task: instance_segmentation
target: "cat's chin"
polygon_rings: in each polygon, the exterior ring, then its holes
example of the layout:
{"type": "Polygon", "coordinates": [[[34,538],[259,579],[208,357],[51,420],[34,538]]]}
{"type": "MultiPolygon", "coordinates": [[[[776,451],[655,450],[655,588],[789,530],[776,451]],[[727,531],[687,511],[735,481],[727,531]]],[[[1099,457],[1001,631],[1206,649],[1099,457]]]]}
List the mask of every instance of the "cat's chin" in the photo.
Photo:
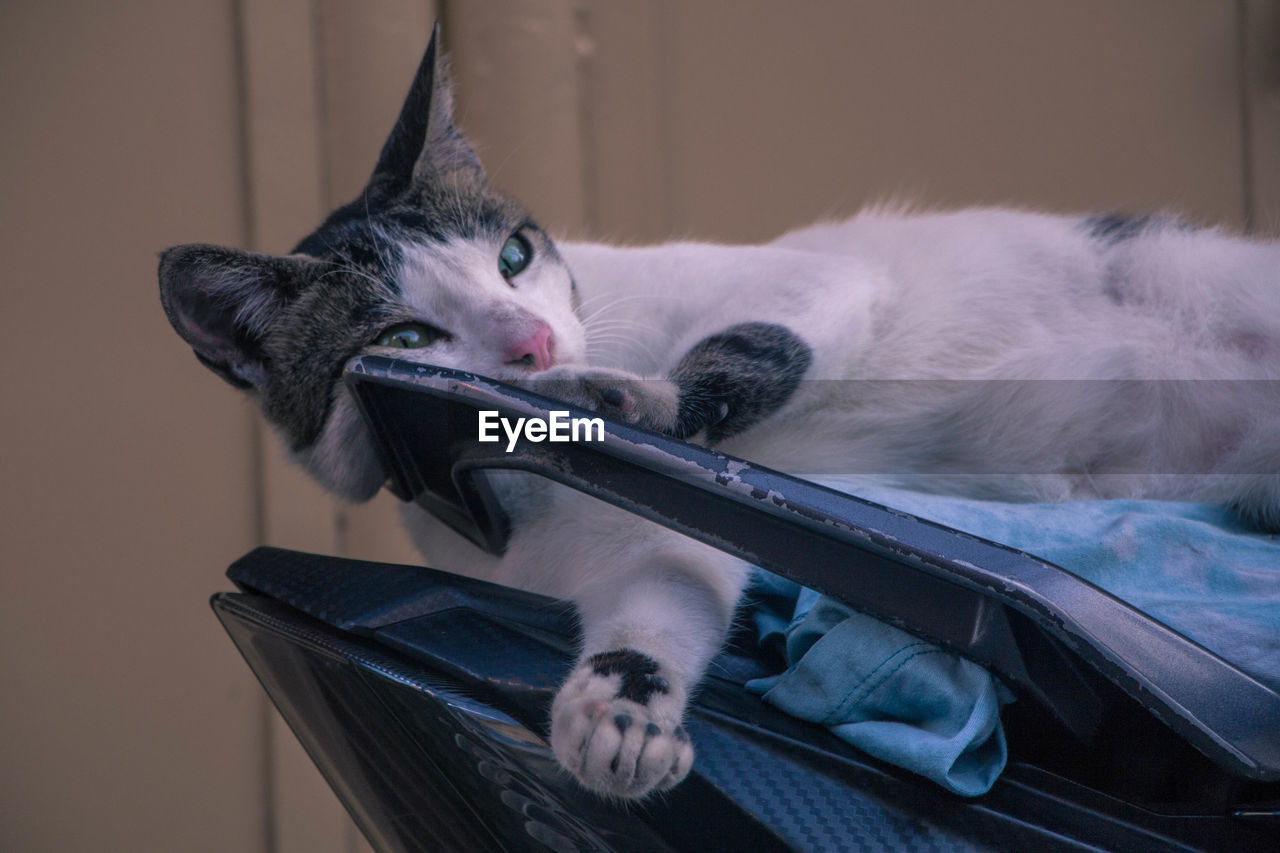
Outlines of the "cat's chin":
{"type": "Polygon", "coordinates": [[[325,489],[348,501],[364,502],[375,496],[387,479],[368,431],[353,400],[344,392],[335,403],[333,411],[320,437],[310,447],[290,453],[291,459],[302,467],[325,489]]]}

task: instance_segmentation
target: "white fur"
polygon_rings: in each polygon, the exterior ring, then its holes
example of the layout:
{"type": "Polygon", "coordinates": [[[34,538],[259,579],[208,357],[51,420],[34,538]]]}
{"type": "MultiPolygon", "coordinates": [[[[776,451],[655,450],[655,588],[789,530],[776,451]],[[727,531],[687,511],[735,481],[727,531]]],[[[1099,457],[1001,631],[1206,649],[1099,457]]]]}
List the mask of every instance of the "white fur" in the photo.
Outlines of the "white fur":
{"type": "MultiPolygon", "coordinates": [[[[992,209],[914,216],[874,210],[848,221],[795,231],[766,246],[732,247],[684,243],[640,249],[569,243],[559,247],[579,285],[587,331],[569,311],[568,276],[550,260],[539,260],[510,287],[493,270],[498,246],[454,246],[413,254],[401,277],[411,307],[460,332],[454,344],[408,353],[424,361],[520,380],[496,356],[492,325],[504,310],[530,313],[552,326],[561,364],[586,364],[661,378],[693,343],[736,322],[777,322],[795,331],[814,351],[809,380],[1185,380],[1280,379],[1280,248],[1207,231],[1155,228],[1108,249],[1077,219],[992,209]]],[[[1009,394],[1004,384],[952,382],[929,394],[914,382],[867,383],[806,381],[784,409],[720,448],[795,473],[873,473],[921,488],[1016,500],[1133,496],[1212,501],[1251,500],[1274,509],[1280,498],[1280,419],[1273,390],[1251,394],[1217,383],[1149,384],[1138,404],[1120,383],[1026,383],[1029,393],[1009,394]]],[[[693,753],[669,738],[649,754],[604,723],[615,713],[646,713],[667,736],[680,719],[687,696],[718,648],[749,572],[739,561],[564,488],[533,485],[514,477],[519,523],[504,559],[485,556],[417,509],[405,511],[413,540],[434,565],[574,600],[583,619],[583,657],[617,648],[635,648],[659,662],[673,689],[641,711],[615,699],[584,663],[556,698],[552,743],[563,763],[594,790],[633,797],[680,781],[693,753]],[[622,771],[610,771],[611,756],[621,756],[622,771]]]]}
{"type": "Polygon", "coordinates": [[[569,272],[554,259],[535,252],[529,266],[513,280],[514,286],[499,274],[495,259],[501,248],[501,240],[478,242],[455,240],[442,244],[402,246],[405,260],[396,274],[409,316],[420,317],[450,334],[451,339],[420,350],[382,350],[387,354],[416,359],[440,366],[456,368],[512,382],[525,378],[527,370],[504,363],[505,344],[527,332],[530,322],[545,321],[553,329],[556,364],[585,364],[585,336],[573,310],[569,272]]]}

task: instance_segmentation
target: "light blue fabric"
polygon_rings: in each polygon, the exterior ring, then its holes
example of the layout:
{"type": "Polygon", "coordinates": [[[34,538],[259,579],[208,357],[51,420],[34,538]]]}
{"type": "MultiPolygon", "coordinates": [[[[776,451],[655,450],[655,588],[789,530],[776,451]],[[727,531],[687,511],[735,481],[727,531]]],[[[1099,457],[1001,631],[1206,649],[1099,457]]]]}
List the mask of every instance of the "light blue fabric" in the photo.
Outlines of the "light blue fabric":
{"type": "MultiPolygon", "coordinates": [[[[1250,532],[1229,510],[1204,505],[1149,501],[1097,501],[1056,504],[1010,504],[954,498],[836,480],[818,480],[864,498],[1035,554],[1083,577],[1136,606],[1280,690],[1280,539],[1250,532]]],[[[790,714],[828,726],[834,733],[872,755],[924,775],[958,794],[984,794],[1003,768],[1007,753],[997,714],[1008,693],[981,668],[816,593],[763,572],[754,591],[759,604],[754,615],[763,643],[784,637],[789,669],[782,674],[749,682],[747,686],[790,714]]]]}
{"type": "Polygon", "coordinates": [[[874,756],[926,776],[958,794],[972,796],[985,793],[1003,769],[1007,752],[999,717],[1000,705],[1011,697],[983,668],[822,595],[762,571],[752,592],[761,603],[754,614],[764,643],[783,637],[790,668],[782,674],[749,682],[746,686],[791,715],[827,726],[838,736],[874,756]]]}

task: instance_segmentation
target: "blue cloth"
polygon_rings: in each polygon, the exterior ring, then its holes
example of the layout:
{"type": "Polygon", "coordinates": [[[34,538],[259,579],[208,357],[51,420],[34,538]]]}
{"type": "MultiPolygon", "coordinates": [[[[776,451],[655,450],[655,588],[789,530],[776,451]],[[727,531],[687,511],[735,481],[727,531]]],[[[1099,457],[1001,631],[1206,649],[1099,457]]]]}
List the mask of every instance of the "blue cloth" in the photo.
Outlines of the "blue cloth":
{"type": "Polygon", "coordinates": [[[827,726],[838,736],[874,756],[926,776],[958,794],[973,796],[987,792],[1004,767],[1007,753],[999,716],[1000,705],[1012,698],[985,669],[827,597],[763,571],[752,590],[761,603],[753,612],[764,643],[784,639],[789,669],[782,674],[748,682],[746,686],[791,715],[827,726]]]}
{"type": "MultiPolygon", "coordinates": [[[[1264,682],[1280,690],[1280,539],[1248,531],[1227,509],[1194,504],[1135,500],[1037,504],[1012,504],[956,498],[832,480],[818,480],[864,498],[1032,553],[1082,576],[1208,648],[1264,682]]],[[[921,774],[960,794],[973,796],[987,791],[1003,768],[1007,756],[998,707],[1011,698],[998,682],[976,665],[789,581],[762,572],[755,588],[755,619],[763,643],[784,640],[789,668],[782,674],[749,682],[747,686],[790,714],[828,726],[835,734],[872,755],[921,774]]]]}

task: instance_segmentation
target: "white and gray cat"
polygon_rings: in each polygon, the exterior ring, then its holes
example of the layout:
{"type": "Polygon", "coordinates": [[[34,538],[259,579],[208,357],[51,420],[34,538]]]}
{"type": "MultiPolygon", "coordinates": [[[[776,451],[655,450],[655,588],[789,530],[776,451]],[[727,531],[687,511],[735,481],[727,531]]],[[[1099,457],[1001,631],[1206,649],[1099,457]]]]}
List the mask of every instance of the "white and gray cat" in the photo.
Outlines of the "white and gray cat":
{"type": "MultiPolygon", "coordinates": [[[[1021,501],[1134,496],[1229,503],[1263,529],[1280,529],[1280,420],[1274,388],[1280,377],[1280,247],[1150,218],[1048,216],[993,209],[922,215],[876,210],[750,247],[683,243],[643,248],[552,242],[524,210],[489,187],[478,159],[451,123],[450,92],[434,38],[365,191],[283,257],[196,244],[169,249],[160,262],[161,298],[171,323],[205,365],[253,394],[300,464],[327,488],[351,500],[369,499],[386,479],[340,377],[345,361],[361,353],[389,354],[551,390],[573,401],[680,436],[695,434],[731,453],[798,473],[879,472],[918,488],[1021,501]]],[[[431,564],[574,601],[584,630],[580,661],[553,703],[551,737],[555,755],[587,788],[632,798],[675,785],[689,772],[694,750],[681,724],[688,696],[724,637],[751,569],[736,559],[561,487],[522,483],[509,496],[515,529],[504,557],[485,555],[412,505],[404,511],[413,538],[431,564]]]]}

